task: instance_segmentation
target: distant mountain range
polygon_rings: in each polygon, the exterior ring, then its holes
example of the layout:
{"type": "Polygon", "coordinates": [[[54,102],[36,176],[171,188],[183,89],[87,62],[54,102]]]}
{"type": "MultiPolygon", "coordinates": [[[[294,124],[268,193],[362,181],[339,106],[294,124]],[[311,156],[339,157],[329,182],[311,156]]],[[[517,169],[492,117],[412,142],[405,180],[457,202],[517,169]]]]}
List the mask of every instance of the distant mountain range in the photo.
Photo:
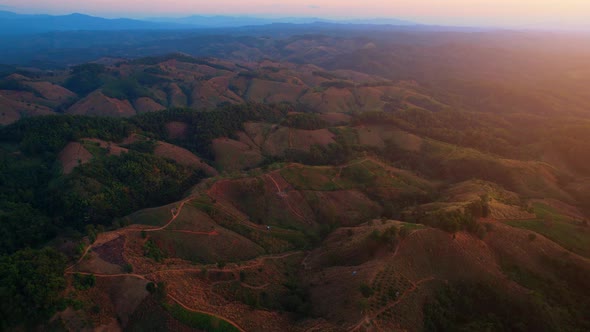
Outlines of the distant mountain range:
{"type": "Polygon", "coordinates": [[[182,18],[153,18],[142,20],[124,18],[110,19],[75,13],[67,15],[33,15],[19,14],[7,11],[0,11],[0,34],[7,35],[39,33],[57,31],[77,31],[81,30],[94,31],[139,30],[187,30],[201,28],[223,28],[267,25],[275,23],[307,24],[311,23],[352,24],[359,24],[363,25],[370,24],[406,26],[417,25],[412,22],[394,19],[362,20],[330,20],[318,18],[281,18],[275,19],[251,17],[213,16],[190,16],[182,18]]]}
{"type": "Polygon", "coordinates": [[[76,13],[72,14],[55,16],[51,15],[28,15],[20,14],[4,11],[0,11],[0,34],[23,34],[58,31],[97,30],[102,31],[125,30],[173,29],[178,29],[182,27],[172,23],[161,23],[122,18],[120,19],[109,19],[81,14],[76,13]]]}
{"type": "Polygon", "coordinates": [[[391,19],[335,20],[313,17],[296,17],[274,18],[269,18],[229,16],[208,16],[194,15],[192,16],[177,18],[149,18],[148,21],[163,23],[173,23],[183,25],[188,25],[213,28],[250,26],[265,25],[277,23],[303,24],[320,23],[345,24],[361,24],[406,26],[417,25],[416,23],[408,21],[396,19],[391,19]]]}

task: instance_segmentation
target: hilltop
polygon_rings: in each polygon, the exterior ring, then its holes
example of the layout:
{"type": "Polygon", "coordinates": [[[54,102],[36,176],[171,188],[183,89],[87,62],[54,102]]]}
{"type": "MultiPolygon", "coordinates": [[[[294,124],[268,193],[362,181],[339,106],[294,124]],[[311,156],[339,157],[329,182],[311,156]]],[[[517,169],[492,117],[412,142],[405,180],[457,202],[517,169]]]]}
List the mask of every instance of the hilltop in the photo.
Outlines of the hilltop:
{"type": "MultiPolygon", "coordinates": [[[[87,115],[128,117],[139,114],[173,108],[211,109],[223,105],[250,103],[287,103],[323,113],[348,113],[382,109],[392,95],[411,96],[414,102],[421,100],[428,101],[430,97],[422,95],[410,84],[393,82],[389,80],[352,71],[327,71],[317,66],[271,61],[231,63],[223,60],[210,58],[195,58],[181,54],[118,62],[112,65],[89,64],[73,67],[70,71],[52,72],[47,77],[41,73],[31,77],[15,74],[5,76],[0,83],[4,105],[3,124],[12,123],[21,116],[57,113],[87,115]]],[[[435,103],[436,107],[445,107],[435,103]]]]}

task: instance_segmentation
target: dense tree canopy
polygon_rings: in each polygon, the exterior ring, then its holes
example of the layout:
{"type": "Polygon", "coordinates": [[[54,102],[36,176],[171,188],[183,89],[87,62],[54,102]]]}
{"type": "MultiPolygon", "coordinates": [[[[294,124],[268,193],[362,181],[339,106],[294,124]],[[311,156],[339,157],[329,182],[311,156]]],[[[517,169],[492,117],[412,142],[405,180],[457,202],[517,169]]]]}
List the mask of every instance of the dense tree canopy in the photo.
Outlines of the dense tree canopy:
{"type": "Polygon", "coordinates": [[[196,111],[188,109],[171,109],[160,112],[155,112],[143,114],[134,118],[133,122],[141,129],[152,134],[161,139],[167,140],[182,146],[207,158],[214,158],[210,149],[211,142],[214,138],[223,137],[232,137],[236,131],[241,130],[244,122],[251,121],[279,122],[284,118],[289,108],[289,105],[265,105],[250,103],[252,104],[226,106],[214,111],[196,111]],[[188,131],[185,138],[177,139],[169,139],[165,125],[172,121],[179,121],[188,124],[188,131]]]}
{"type": "Polygon", "coordinates": [[[161,158],[146,154],[131,151],[120,156],[110,156],[79,167],[69,176],[52,183],[49,189],[51,199],[47,204],[56,217],[62,217],[68,225],[80,229],[87,223],[108,225],[117,217],[121,217],[143,208],[165,204],[181,197],[182,193],[197,182],[203,175],[190,169],[161,158]]]}
{"type": "Polygon", "coordinates": [[[65,257],[51,249],[38,250],[26,249],[7,256],[0,256],[0,296],[3,300],[0,304],[0,329],[6,329],[24,323],[30,327],[50,317],[56,310],[60,301],[59,293],[65,288],[64,270],[65,266],[65,257]]]}

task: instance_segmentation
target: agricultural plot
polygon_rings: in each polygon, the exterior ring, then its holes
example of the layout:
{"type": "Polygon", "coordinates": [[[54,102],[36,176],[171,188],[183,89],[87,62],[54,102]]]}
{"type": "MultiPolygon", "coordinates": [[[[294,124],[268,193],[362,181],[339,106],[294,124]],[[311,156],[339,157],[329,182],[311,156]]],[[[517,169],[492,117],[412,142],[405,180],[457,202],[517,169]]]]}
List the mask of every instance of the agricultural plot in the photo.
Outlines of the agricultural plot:
{"type": "Polygon", "coordinates": [[[207,264],[221,262],[230,262],[246,260],[254,258],[262,254],[264,250],[254,243],[230,231],[223,229],[219,229],[215,233],[209,234],[198,234],[184,233],[176,231],[163,230],[150,234],[150,238],[154,240],[160,248],[164,251],[171,257],[175,257],[194,262],[207,264]]]}
{"type": "Polygon", "coordinates": [[[533,206],[534,211],[538,219],[520,220],[516,220],[506,221],[506,224],[515,227],[529,230],[540,234],[557,243],[567,249],[582,256],[590,258],[590,227],[579,221],[574,220],[551,206],[536,201],[533,206]]]}
{"type": "Polygon", "coordinates": [[[171,210],[176,207],[176,203],[171,204],[160,207],[141,210],[123,218],[123,221],[127,224],[131,225],[135,224],[139,225],[156,226],[163,226],[169,221],[172,216],[171,210]]]}

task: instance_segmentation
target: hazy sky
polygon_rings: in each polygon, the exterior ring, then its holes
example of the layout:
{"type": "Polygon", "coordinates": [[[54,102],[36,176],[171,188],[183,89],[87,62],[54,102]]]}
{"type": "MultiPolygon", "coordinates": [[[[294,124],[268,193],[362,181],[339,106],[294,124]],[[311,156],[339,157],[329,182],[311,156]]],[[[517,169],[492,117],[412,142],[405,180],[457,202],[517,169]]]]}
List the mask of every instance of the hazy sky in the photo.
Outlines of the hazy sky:
{"type": "Polygon", "coordinates": [[[391,17],[415,20],[425,23],[487,25],[502,25],[553,24],[584,25],[590,23],[590,0],[0,0],[0,9],[10,9],[30,13],[67,13],[76,12],[113,17],[182,16],[193,14],[219,14],[273,16],[301,16],[361,18],[391,17]]]}

